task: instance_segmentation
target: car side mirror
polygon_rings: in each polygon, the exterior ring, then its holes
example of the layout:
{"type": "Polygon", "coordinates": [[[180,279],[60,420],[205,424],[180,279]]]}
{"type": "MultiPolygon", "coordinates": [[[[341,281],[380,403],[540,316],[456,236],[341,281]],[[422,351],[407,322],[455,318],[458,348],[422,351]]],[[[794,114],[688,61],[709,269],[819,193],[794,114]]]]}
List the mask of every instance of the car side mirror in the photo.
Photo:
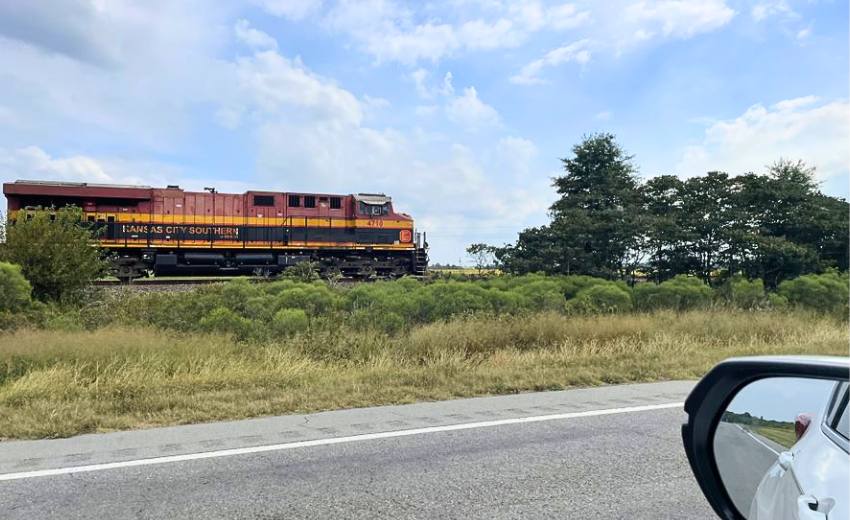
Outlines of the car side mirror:
{"type": "Polygon", "coordinates": [[[706,498],[721,518],[754,520],[790,518],[822,519],[847,517],[850,482],[850,459],[848,455],[848,377],[850,362],[847,358],[764,357],[731,359],[718,364],[694,388],[684,405],[689,418],[682,430],[684,446],[693,472],[706,498]]]}

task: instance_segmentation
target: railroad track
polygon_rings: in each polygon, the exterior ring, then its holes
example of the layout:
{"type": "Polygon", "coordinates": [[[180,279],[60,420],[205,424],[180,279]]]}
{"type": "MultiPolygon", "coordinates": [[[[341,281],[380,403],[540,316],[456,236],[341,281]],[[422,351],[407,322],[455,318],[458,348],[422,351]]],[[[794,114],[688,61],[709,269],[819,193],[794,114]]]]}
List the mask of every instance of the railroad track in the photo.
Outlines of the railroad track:
{"type": "MultiPolygon", "coordinates": [[[[282,278],[275,278],[244,276],[234,276],[230,277],[193,277],[189,278],[173,277],[166,277],[140,278],[130,282],[122,282],[116,279],[96,280],[92,285],[100,287],[112,287],[117,286],[138,288],[172,286],[184,286],[205,285],[217,283],[222,283],[238,279],[246,279],[254,282],[263,283],[279,280],[282,278]]],[[[347,285],[378,280],[368,280],[352,278],[341,278],[336,282],[347,285]]]]}
{"type": "Polygon", "coordinates": [[[143,287],[167,285],[207,285],[213,283],[229,282],[238,278],[247,278],[252,281],[261,282],[271,281],[270,279],[264,278],[243,277],[239,276],[234,276],[227,278],[218,277],[214,278],[190,278],[186,279],[174,278],[142,278],[129,282],[123,282],[119,280],[95,280],[93,284],[97,287],[125,286],[130,287],[143,287]]]}

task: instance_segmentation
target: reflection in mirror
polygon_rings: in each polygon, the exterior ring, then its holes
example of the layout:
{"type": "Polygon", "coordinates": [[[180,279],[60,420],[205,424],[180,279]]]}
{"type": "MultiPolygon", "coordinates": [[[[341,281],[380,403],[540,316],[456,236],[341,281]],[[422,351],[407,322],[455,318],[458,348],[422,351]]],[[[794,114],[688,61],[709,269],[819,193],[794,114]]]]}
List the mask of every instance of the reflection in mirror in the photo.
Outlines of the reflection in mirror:
{"type": "Polygon", "coordinates": [[[841,412],[838,408],[847,407],[847,384],[824,380],[776,377],[754,381],[738,392],[721,417],[713,439],[715,461],[725,488],[740,513],[749,520],[762,519],[801,518],[799,508],[806,507],[813,514],[834,506],[832,497],[823,496],[819,504],[811,506],[800,499],[817,489],[821,494],[838,480],[845,490],[848,484],[846,443],[842,449],[840,434],[833,439],[823,433],[820,426],[826,419],[841,412]]]}

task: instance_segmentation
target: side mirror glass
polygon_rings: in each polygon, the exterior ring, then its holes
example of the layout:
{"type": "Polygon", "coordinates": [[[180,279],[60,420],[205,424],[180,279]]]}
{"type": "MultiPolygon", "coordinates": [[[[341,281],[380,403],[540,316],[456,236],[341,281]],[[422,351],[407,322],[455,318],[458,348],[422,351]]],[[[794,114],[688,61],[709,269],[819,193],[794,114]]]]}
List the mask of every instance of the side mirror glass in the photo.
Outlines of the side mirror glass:
{"type": "Polygon", "coordinates": [[[740,516],[749,520],[796,518],[832,518],[830,511],[841,500],[846,515],[849,465],[847,449],[847,416],[848,384],[832,380],[795,377],[768,377],[753,381],[739,389],[721,414],[712,438],[714,459],[721,483],[740,516]]]}

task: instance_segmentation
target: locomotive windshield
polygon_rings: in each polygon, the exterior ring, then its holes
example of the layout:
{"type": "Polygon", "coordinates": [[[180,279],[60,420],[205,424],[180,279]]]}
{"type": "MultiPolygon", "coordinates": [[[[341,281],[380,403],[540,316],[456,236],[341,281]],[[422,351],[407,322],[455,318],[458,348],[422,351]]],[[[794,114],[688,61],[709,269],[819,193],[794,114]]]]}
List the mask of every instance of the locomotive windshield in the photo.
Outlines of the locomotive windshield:
{"type": "Polygon", "coordinates": [[[362,215],[377,216],[381,216],[388,215],[389,211],[389,203],[377,204],[369,204],[363,201],[359,201],[359,211],[362,215]]]}

